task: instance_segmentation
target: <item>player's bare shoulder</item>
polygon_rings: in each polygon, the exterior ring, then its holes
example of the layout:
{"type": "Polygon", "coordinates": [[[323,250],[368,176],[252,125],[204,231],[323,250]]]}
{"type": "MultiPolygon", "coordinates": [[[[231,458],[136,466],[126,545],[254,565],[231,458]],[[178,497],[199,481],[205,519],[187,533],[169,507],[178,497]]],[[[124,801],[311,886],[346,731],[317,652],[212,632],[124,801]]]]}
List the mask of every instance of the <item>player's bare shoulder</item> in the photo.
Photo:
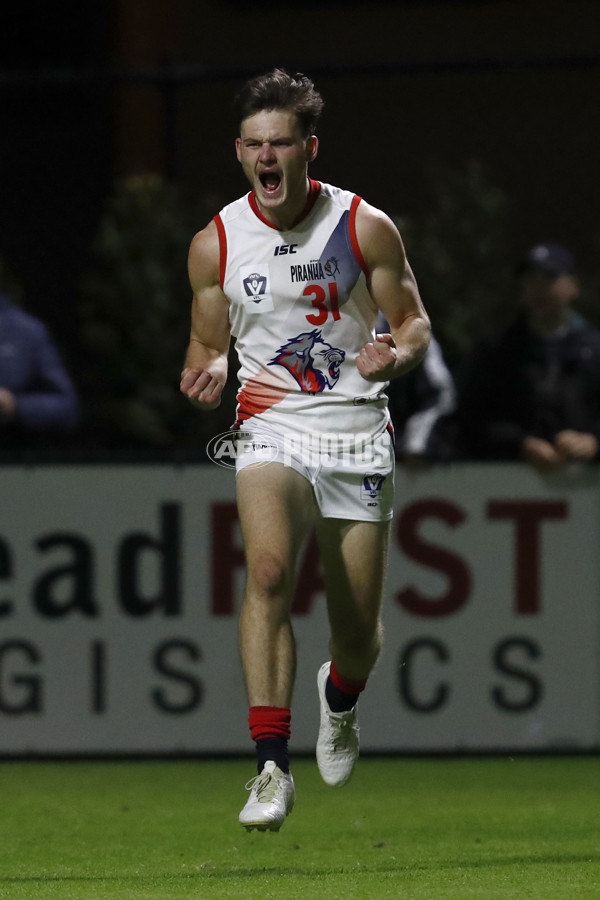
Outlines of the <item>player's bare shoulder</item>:
{"type": "Polygon", "coordinates": [[[188,256],[188,268],[191,285],[194,291],[219,285],[220,275],[220,247],[218,231],[214,220],[192,238],[188,256]]]}
{"type": "Polygon", "coordinates": [[[400,233],[391,218],[383,211],[361,199],[357,209],[356,220],[356,229],[357,239],[368,269],[372,269],[382,263],[391,264],[403,271],[406,264],[406,256],[400,233]]]}

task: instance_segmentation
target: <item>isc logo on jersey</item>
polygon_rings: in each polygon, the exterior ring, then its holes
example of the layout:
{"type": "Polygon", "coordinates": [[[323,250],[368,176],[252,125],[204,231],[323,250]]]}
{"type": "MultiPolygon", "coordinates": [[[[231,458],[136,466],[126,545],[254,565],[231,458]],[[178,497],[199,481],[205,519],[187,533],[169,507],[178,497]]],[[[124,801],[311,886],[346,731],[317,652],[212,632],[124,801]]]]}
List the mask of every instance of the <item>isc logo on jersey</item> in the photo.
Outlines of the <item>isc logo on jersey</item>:
{"type": "Polygon", "coordinates": [[[264,266],[259,270],[248,266],[240,267],[240,285],[242,301],[247,312],[254,314],[273,311],[274,306],[270,290],[270,275],[268,266],[264,266]]]}

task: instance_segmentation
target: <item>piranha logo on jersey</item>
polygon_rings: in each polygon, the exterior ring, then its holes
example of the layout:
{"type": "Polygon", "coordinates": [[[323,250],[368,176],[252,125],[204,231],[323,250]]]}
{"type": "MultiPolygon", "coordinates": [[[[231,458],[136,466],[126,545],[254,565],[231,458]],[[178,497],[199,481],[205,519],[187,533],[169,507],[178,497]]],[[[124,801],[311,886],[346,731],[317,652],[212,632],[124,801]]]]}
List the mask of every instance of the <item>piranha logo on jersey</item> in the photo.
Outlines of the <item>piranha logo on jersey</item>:
{"type": "Polygon", "coordinates": [[[328,277],[334,277],[340,273],[339,263],[336,257],[332,256],[326,262],[324,266],[324,271],[328,277]]]}
{"type": "Polygon", "coordinates": [[[278,365],[283,366],[292,375],[303,391],[312,393],[321,392],[326,388],[331,390],[336,384],[340,376],[340,367],[345,358],[345,351],[331,346],[322,339],[321,331],[316,328],[311,331],[299,334],[280,347],[276,355],[267,365],[273,366],[278,365]]]}
{"type": "Polygon", "coordinates": [[[299,283],[312,282],[334,277],[340,273],[339,262],[335,256],[330,256],[324,264],[319,260],[314,260],[307,264],[290,265],[290,273],[292,283],[299,283]]]}

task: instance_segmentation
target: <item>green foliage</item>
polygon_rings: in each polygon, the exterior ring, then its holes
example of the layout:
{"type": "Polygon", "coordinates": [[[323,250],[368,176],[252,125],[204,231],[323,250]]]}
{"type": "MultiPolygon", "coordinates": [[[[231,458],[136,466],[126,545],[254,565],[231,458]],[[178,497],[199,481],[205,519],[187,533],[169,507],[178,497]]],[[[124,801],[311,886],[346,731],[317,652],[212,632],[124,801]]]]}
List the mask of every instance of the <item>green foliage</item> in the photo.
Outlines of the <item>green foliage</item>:
{"type": "Polygon", "coordinates": [[[438,164],[429,168],[428,179],[430,198],[429,209],[423,214],[408,220],[396,220],[405,242],[408,258],[415,273],[424,302],[431,317],[434,331],[442,346],[448,363],[453,369],[470,350],[476,340],[492,326],[505,320],[515,308],[513,276],[514,261],[509,239],[508,214],[508,200],[500,189],[492,184],[481,165],[471,160],[462,170],[451,170],[438,164]]]}
{"type": "Polygon", "coordinates": [[[144,445],[166,448],[178,447],[182,453],[195,446],[202,451],[207,433],[217,433],[215,416],[210,423],[183,398],[178,389],[183,359],[189,336],[191,293],[187,276],[187,251],[195,229],[192,211],[184,205],[176,188],[155,175],[130,177],[117,184],[108,200],[93,248],[93,266],[83,285],[80,308],[81,340],[86,352],[85,373],[85,390],[90,412],[88,427],[113,446],[144,445]]]}

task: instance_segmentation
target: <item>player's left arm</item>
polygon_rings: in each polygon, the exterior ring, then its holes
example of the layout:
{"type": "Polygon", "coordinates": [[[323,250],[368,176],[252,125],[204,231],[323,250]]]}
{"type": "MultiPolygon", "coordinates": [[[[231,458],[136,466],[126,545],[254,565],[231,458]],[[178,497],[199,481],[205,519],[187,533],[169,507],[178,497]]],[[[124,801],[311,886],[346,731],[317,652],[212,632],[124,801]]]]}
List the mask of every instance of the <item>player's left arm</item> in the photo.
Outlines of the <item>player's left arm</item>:
{"type": "Polygon", "coordinates": [[[391,334],[377,335],[376,340],[367,344],[360,352],[356,360],[357,367],[362,376],[369,381],[388,381],[411,370],[423,359],[430,341],[430,322],[419,293],[415,278],[407,260],[401,237],[395,225],[385,213],[361,201],[357,209],[356,222],[357,239],[366,265],[369,292],[373,300],[390,325],[391,334]]]}

